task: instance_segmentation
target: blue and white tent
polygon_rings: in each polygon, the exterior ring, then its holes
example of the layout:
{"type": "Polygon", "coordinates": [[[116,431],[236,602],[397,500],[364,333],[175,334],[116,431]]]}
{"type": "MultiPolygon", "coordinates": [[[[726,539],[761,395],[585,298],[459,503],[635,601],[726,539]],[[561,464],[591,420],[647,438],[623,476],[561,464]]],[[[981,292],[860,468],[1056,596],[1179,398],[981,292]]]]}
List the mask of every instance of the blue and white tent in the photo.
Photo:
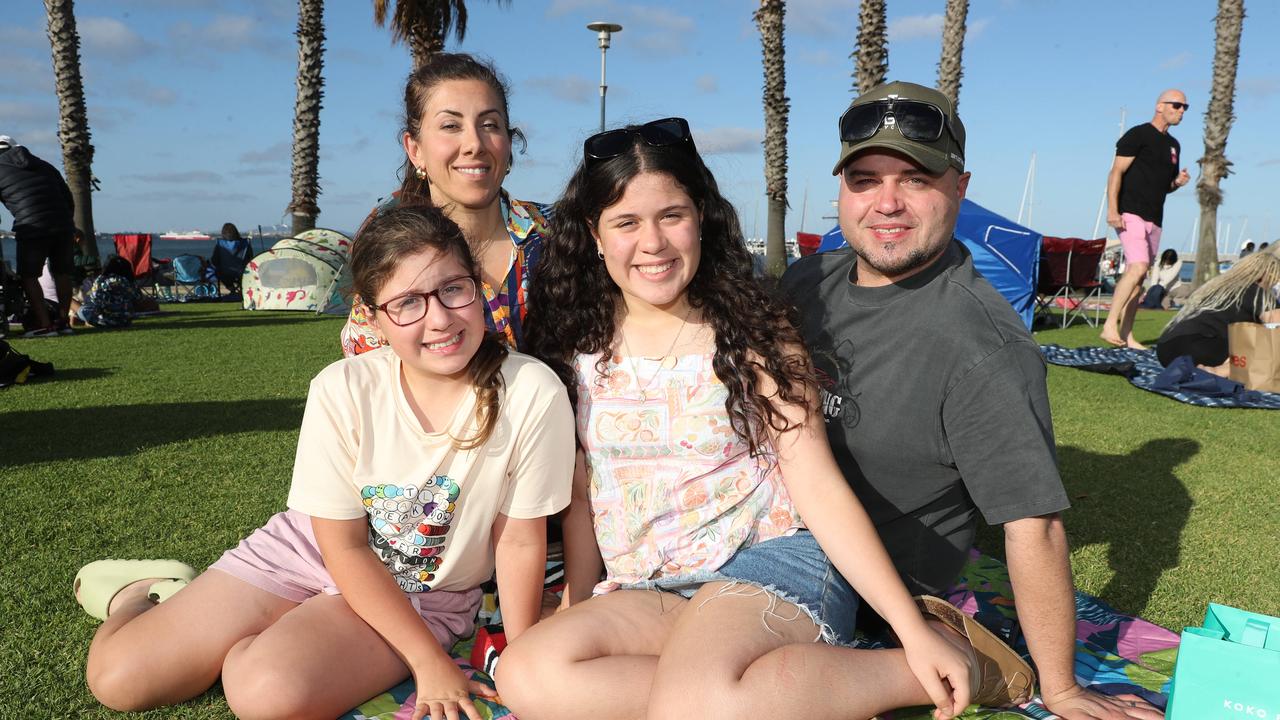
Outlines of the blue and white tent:
{"type": "MultiPolygon", "coordinates": [[[[1042,234],[1018,224],[966,199],[962,203],[956,225],[955,235],[971,252],[975,267],[1013,307],[1030,330],[1034,312],[1042,234]]],[[[847,246],[838,226],[823,236],[818,252],[823,252],[847,246]]]]}

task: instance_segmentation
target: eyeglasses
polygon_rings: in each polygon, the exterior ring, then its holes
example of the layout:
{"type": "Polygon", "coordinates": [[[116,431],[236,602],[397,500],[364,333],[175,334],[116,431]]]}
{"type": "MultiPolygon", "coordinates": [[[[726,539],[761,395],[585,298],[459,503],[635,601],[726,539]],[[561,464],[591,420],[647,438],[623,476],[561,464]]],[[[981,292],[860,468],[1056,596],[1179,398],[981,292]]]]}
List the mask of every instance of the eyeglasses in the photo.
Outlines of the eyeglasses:
{"type": "Polygon", "coordinates": [[[446,309],[459,309],[474,303],[478,296],[478,286],[475,278],[471,276],[461,276],[444,281],[439,287],[429,292],[414,292],[403,294],[374,307],[378,311],[383,312],[397,326],[406,326],[416,323],[426,316],[430,303],[430,298],[435,297],[446,309]]]}
{"type": "Polygon", "coordinates": [[[1162,101],[1166,104],[1171,106],[1176,110],[1185,110],[1190,108],[1189,104],[1187,103],[1171,101],[1162,101]]]}
{"type": "Polygon", "coordinates": [[[946,114],[938,106],[922,101],[891,98],[850,106],[841,117],[839,124],[842,142],[853,143],[869,139],[877,133],[881,127],[896,127],[905,138],[919,142],[932,143],[940,139],[944,128],[955,139],[956,135],[946,114]]]}
{"type": "Polygon", "coordinates": [[[625,154],[632,145],[634,137],[638,136],[647,144],[654,147],[681,146],[686,148],[690,154],[696,154],[696,149],[686,120],[678,117],[670,117],[646,123],[637,127],[611,130],[591,135],[584,143],[584,156],[586,164],[590,166],[595,163],[614,158],[625,154]]]}

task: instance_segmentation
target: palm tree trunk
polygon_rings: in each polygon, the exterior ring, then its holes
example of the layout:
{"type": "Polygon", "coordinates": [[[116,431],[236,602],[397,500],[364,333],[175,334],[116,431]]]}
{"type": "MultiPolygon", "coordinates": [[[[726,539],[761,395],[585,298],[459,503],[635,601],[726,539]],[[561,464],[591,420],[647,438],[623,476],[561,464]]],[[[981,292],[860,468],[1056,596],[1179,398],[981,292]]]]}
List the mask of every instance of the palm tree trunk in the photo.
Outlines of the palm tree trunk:
{"type": "Polygon", "coordinates": [[[1206,111],[1203,131],[1205,148],[1203,157],[1199,160],[1201,175],[1196,187],[1201,210],[1200,221],[1200,236],[1197,243],[1195,271],[1192,281],[1193,290],[1207,280],[1218,274],[1217,235],[1217,211],[1222,201],[1223,194],[1219,187],[1221,180],[1230,174],[1231,162],[1226,159],[1225,152],[1230,127],[1234,119],[1233,106],[1243,20],[1245,16],[1244,0],[1219,0],[1216,21],[1216,35],[1211,96],[1206,111]]]}
{"type": "Polygon", "coordinates": [[[60,113],[58,134],[63,154],[64,174],[74,202],[74,223],[87,239],[83,250],[94,259],[98,257],[93,219],[91,190],[93,149],[86,110],[80,64],[79,39],[72,0],[45,0],[47,15],[47,33],[50,41],[60,113]]]}
{"type": "Polygon", "coordinates": [[[942,36],[942,47],[938,71],[938,89],[950,100],[953,113],[958,109],[958,98],[963,72],[962,68],[963,46],[966,29],[966,22],[968,7],[968,0],[947,0],[942,36]]]}
{"type": "Polygon", "coordinates": [[[762,49],[762,63],[764,72],[763,101],[765,120],[765,138],[764,143],[766,194],[768,201],[767,221],[766,272],[775,277],[780,277],[787,267],[787,253],[785,239],[785,220],[787,208],[787,135],[789,100],[785,95],[784,25],[785,0],[761,0],[760,7],[753,15],[761,35],[762,49]]]}
{"type": "Polygon", "coordinates": [[[885,0],[862,0],[855,50],[851,56],[855,61],[855,92],[860,95],[875,86],[884,82],[888,69],[887,27],[885,0]]]}
{"type": "Polygon", "coordinates": [[[316,201],[320,192],[318,177],[320,113],[323,93],[323,47],[325,39],[323,21],[323,0],[299,0],[299,15],[297,32],[299,53],[292,154],[292,199],[288,207],[292,222],[293,235],[314,227],[319,208],[316,201]]]}

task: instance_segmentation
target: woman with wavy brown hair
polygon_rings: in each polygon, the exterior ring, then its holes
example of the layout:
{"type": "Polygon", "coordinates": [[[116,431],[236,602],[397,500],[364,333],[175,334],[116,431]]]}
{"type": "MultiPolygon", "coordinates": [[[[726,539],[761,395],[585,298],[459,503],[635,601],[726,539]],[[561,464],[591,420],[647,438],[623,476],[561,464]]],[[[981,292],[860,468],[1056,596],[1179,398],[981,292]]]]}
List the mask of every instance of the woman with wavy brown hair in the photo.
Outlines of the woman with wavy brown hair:
{"type": "Polygon", "coordinates": [[[763,717],[870,716],[892,708],[933,703],[942,718],[962,711],[981,681],[964,644],[953,644],[927,625],[894,569],[871,523],[834,463],[818,409],[816,383],[790,312],[757,283],[734,211],[699,156],[685,120],[669,118],[594,135],[585,142],[583,159],[559,202],[542,263],[532,285],[527,331],[530,351],[556,369],[574,398],[580,449],[573,501],[564,519],[567,587],[561,611],[537,625],[506,649],[496,670],[501,698],[522,718],[763,717]],[[848,648],[860,596],[891,624],[905,649],[868,651],[848,648]]]}
{"type": "Polygon", "coordinates": [[[103,704],[118,710],[139,710],[181,702],[202,693],[220,677],[231,710],[239,717],[333,717],[410,676],[416,684],[416,717],[478,717],[469,695],[494,693],[466,679],[447,650],[473,631],[483,583],[496,574],[507,637],[518,637],[540,617],[546,542],[545,518],[568,505],[573,461],[572,412],[564,389],[551,370],[532,358],[511,351],[486,328],[480,307],[479,268],[460,229],[437,208],[404,206],[376,216],[355,238],[351,260],[354,283],[388,346],[328,365],[312,382],[302,423],[286,511],[276,514],[201,574],[177,560],[101,560],[83,567],[75,580],[77,601],[102,623],[89,649],[86,675],[90,689],[103,704]]]}
{"type": "MultiPolygon", "coordinates": [[[[539,203],[514,199],[502,187],[514,161],[514,147],[524,142],[524,134],[510,122],[508,83],[491,63],[464,53],[435,53],[408,77],[404,86],[401,142],[406,157],[401,169],[402,184],[389,201],[374,210],[370,218],[395,206],[429,205],[437,207],[461,227],[480,269],[481,305],[486,325],[513,349],[523,348],[523,327],[528,277],[540,254],[549,208],[539,203]]],[[[356,302],[341,335],[342,352],[349,357],[385,344],[367,315],[363,303],[356,302]]]]}

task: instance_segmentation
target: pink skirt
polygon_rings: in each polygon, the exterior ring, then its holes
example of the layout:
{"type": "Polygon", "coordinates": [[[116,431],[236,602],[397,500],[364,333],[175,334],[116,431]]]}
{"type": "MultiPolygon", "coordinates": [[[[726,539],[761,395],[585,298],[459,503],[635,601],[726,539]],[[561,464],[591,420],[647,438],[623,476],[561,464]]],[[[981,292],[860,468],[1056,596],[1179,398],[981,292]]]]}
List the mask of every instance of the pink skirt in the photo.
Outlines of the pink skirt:
{"type": "MultiPolygon", "coordinates": [[[[225,552],[209,569],[221,571],[269,593],[297,603],[321,593],[332,595],[341,594],[325,566],[313,533],[310,516],[293,510],[288,510],[275,515],[264,525],[242,540],[238,546],[225,552]]],[[[473,632],[475,619],[482,593],[479,588],[459,592],[437,590],[405,594],[435,637],[447,648],[473,632]]]]}

